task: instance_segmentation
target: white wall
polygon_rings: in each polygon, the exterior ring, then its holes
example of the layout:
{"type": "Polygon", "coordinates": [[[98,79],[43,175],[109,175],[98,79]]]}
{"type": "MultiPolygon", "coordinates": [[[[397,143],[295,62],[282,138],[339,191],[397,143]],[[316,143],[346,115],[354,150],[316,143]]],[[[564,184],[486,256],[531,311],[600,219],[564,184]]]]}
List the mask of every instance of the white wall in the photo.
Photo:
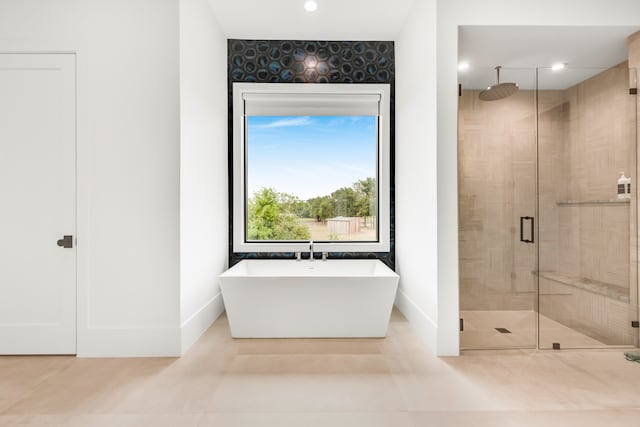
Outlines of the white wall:
{"type": "Polygon", "coordinates": [[[395,161],[396,229],[396,265],[400,280],[396,304],[416,331],[434,352],[437,348],[438,306],[438,244],[437,187],[436,104],[436,65],[435,61],[436,39],[436,0],[420,0],[415,2],[408,19],[395,44],[396,72],[396,157],[395,161]]]}
{"type": "Polygon", "coordinates": [[[182,333],[182,353],[186,351],[224,310],[217,277],[226,268],[228,235],[227,136],[226,39],[214,17],[207,0],[180,0],[180,137],[181,141],[180,158],[180,305],[182,333]]]}
{"type": "Polygon", "coordinates": [[[78,356],[180,355],[179,256],[179,147],[178,1],[172,0],[1,0],[0,5],[0,52],[71,51],[77,54],[78,245],[78,356]]]}

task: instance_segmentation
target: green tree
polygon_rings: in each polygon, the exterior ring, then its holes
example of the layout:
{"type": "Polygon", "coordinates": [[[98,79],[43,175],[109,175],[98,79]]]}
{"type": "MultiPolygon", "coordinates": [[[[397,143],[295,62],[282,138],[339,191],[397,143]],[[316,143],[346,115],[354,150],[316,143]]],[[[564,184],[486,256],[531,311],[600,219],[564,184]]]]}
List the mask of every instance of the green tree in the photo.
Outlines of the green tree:
{"type": "Polygon", "coordinates": [[[345,216],[347,217],[356,216],[356,203],[357,195],[354,189],[347,187],[338,189],[331,194],[331,198],[333,199],[335,208],[335,214],[338,216],[345,216]]]}
{"type": "Polygon", "coordinates": [[[298,206],[303,204],[297,197],[284,193],[279,193],[272,188],[264,188],[254,193],[254,196],[248,200],[247,237],[250,240],[310,240],[310,232],[308,227],[300,222],[298,216],[292,211],[298,206]]]}
{"type": "Polygon", "coordinates": [[[300,200],[297,196],[286,193],[278,193],[278,201],[281,207],[286,211],[295,215],[296,216],[301,218],[308,217],[307,210],[307,202],[300,200]]]}
{"type": "Polygon", "coordinates": [[[321,221],[325,221],[326,219],[334,216],[334,204],[330,196],[323,196],[310,199],[307,202],[308,208],[310,212],[310,216],[317,219],[321,221]]]}
{"type": "MultiPolygon", "coordinates": [[[[376,182],[375,178],[369,177],[358,181],[350,187],[343,187],[333,192],[328,196],[322,196],[309,199],[305,202],[298,203],[291,202],[291,206],[295,206],[290,210],[300,217],[308,218],[313,217],[320,221],[324,221],[328,218],[339,216],[347,216],[352,217],[359,216],[365,218],[376,215],[376,182]]],[[[295,196],[291,196],[296,200],[295,196]]]]}
{"type": "Polygon", "coordinates": [[[366,224],[366,218],[370,216],[376,215],[376,202],[377,204],[376,195],[376,183],[374,178],[370,177],[363,180],[358,180],[353,186],[354,189],[357,195],[355,208],[357,216],[365,217],[365,226],[366,224]]]}

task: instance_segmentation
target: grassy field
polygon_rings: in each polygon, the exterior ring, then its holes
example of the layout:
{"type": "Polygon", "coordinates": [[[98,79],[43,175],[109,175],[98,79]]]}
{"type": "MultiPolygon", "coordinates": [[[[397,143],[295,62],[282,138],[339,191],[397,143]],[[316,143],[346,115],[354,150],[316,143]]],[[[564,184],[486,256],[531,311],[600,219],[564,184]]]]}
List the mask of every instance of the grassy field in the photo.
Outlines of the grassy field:
{"type": "Polygon", "coordinates": [[[314,219],[309,218],[307,219],[304,218],[299,220],[304,224],[307,225],[310,231],[312,240],[317,241],[327,241],[331,240],[348,241],[372,241],[376,240],[376,229],[372,228],[364,227],[363,222],[361,222],[360,232],[351,234],[341,234],[330,236],[326,222],[318,222],[314,219]]]}

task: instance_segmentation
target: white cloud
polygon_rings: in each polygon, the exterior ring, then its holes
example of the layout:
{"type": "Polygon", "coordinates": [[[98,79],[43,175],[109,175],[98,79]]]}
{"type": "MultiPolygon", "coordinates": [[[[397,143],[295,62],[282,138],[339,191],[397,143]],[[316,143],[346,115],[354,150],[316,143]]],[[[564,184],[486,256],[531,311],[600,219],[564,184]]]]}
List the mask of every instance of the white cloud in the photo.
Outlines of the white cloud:
{"type": "Polygon", "coordinates": [[[268,124],[256,125],[254,127],[263,128],[269,128],[292,127],[305,126],[313,124],[313,122],[309,116],[302,116],[300,117],[291,118],[276,120],[268,124]]]}

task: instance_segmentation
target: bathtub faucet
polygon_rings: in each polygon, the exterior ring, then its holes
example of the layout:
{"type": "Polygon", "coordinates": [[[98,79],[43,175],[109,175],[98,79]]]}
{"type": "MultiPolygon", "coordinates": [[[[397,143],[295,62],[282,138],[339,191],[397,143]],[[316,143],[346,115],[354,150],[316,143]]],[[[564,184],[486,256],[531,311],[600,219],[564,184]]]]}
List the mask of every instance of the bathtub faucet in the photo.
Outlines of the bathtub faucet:
{"type": "Polygon", "coordinates": [[[309,251],[310,249],[310,255],[309,259],[310,261],[314,261],[314,251],[313,246],[314,244],[313,240],[310,240],[309,251]]]}

